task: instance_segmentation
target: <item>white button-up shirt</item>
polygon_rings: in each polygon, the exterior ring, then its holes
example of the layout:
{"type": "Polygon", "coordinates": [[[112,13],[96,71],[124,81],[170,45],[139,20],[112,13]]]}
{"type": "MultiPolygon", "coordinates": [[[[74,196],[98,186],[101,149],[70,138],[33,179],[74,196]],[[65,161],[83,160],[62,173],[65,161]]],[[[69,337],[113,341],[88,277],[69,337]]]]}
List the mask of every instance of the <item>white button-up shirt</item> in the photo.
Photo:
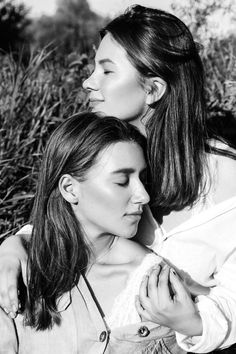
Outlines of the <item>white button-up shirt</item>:
{"type": "Polygon", "coordinates": [[[203,332],[202,336],[196,337],[188,337],[177,333],[177,340],[179,345],[187,351],[202,353],[211,351],[217,348],[222,349],[236,343],[236,196],[225,201],[207,208],[172,230],[168,233],[164,231],[162,227],[157,224],[151,214],[149,209],[146,210],[146,220],[141,231],[149,236],[155,234],[155,238],[151,247],[159,254],[181,271],[188,275],[194,280],[204,286],[211,287],[209,296],[198,296],[197,300],[197,304],[203,323],[203,332]]]}

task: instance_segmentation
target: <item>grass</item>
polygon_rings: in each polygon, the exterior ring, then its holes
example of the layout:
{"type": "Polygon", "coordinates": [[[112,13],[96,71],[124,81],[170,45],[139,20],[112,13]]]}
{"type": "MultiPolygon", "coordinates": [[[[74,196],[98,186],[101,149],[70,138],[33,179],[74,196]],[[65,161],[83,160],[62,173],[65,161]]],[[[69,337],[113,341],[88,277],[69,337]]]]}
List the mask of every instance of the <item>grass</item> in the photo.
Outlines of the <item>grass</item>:
{"type": "Polygon", "coordinates": [[[60,62],[53,58],[54,53],[46,48],[39,53],[32,54],[26,66],[21,59],[16,63],[11,55],[5,55],[0,57],[1,68],[0,75],[0,183],[0,235],[4,237],[14,232],[28,220],[30,213],[38,168],[44,145],[51,131],[65,118],[85,108],[86,102],[85,95],[81,88],[83,79],[87,76],[91,68],[87,56],[74,53],[67,57],[64,62],[60,62]]]}
{"type": "MultiPolygon", "coordinates": [[[[11,55],[0,55],[0,186],[0,240],[18,230],[29,219],[39,164],[45,143],[52,130],[64,119],[86,107],[86,96],[82,89],[82,83],[91,70],[90,60],[86,54],[73,53],[65,57],[63,61],[56,58],[54,52],[48,47],[38,53],[32,53],[26,65],[22,58],[16,62],[11,55]]],[[[236,71],[235,54],[233,50],[233,45],[229,42],[222,43],[217,41],[210,44],[203,54],[204,65],[206,69],[207,99],[209,118],[215,124],[220,118],[220,129],[225,126],[230,117],[236,125],[236,71]]],[[[229,126],[229,134],[236,144],[236,132],[229,126]]]]}

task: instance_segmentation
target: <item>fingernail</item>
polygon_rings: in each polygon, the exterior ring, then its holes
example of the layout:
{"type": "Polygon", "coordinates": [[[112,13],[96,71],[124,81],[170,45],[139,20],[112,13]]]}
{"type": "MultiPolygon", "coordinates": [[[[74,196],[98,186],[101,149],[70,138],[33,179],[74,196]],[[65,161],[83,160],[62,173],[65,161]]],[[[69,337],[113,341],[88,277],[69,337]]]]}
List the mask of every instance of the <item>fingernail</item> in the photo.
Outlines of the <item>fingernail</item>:
{"type": "Polygon", "coordinates": [[[9,314],[9,315],[13,320],[16,316],[16,313],[11,311],[9,314]]]}
{"type": "Polygon", "coordinates": [[[18,310],[16,305],[14,304],[13,303],[12,310],[12,311],[16,313],[17,311],[18,310]]]}
{"type": "Polygon", "coordinates": [[[158,264],[154,266],[153,269],[155,270],[160,269],[160,265],[158,264]]]}
{"type": "Polygon", "coordinates": [[[162,267],[162,271],[165,271],[169,269],[168,265],[166,264],[162,267]]]}
{"type": "Polygon", "coordinates": [[[3,308],[3,309],[7,315],[9,314],[9,310],[7,308],[3,308]]]}

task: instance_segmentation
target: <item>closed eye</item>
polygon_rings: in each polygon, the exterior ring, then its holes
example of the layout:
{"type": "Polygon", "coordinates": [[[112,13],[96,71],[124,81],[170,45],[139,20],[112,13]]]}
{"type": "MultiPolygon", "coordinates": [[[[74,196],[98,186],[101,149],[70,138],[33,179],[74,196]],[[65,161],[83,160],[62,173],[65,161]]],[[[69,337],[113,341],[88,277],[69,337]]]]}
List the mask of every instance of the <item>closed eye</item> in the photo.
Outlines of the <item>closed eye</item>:
{"type": "Polygon", "coordinates": [[[129,178],[125,179],[124,181],[120,182],[116,182],[117,185],[124,187],[128,186],[129,182],[129,178]]]}
{"type": "Polygon", "coordinates": [[[104,74],[106,75],[112,73],[114,71],[108,70],[104,70],[104,74]]]}

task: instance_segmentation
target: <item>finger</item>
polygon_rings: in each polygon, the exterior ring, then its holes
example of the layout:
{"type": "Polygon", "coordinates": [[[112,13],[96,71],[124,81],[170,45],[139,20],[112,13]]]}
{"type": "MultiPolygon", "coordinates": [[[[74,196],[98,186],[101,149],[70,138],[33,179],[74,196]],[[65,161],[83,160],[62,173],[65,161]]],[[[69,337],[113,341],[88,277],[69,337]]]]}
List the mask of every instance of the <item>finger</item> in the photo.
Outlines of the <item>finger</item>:
{"type": "Polygon", "coordinates": [[[150,276],[153,271],[157,269],[161,269],[162,268],[159,262],[158,264],[156,264],[148,269],[147,273],[145,274],[148,276],[150,276]]]}
{"type": "Polygon", "coordinates": [[[4,310],[4,311],[9,313],[10,311],[10,303],[8,293],[8,269],[7,272],[5,268],[3,268],[3,269],[0,273],[0,305],[4,310]]]}
{"type": "Polygon", "coordinates": [[[0,275],[0,280],[1,278],[0,285],[0,306],[6,310],[8,311],[4,311],[9,313],[11,317],[15,317],[18,307],[17,285],[17,281],[18,273],[15,269],[3,268],[0,275]]]}
{"type": "Polygon", "coordinates": [[[10,285],[8,292],[9,296],[10,306],[10,313],[11,317],[15,318],[18,310],[19,305],[18,298],[18,292],[16,286],[17,285],[10,285]]]}
{"type": "Polygon", "coordinates": [[[149,275],[148,282],[148,295],[150,298],[154,298],[157,297],[157,288],[159,279],[159,275],[161,271],[161,267],[158,265],[157,267],[156,265],[154,269],[153,267],[149,275]]]}
{"type": "Polygon", "coordinates": [[[188,290],[185,287],[182,280],[180,278],[177,274],[175,270],[173,269],[171,269],[170,272],[170,283],[176,298],[181,299],[187,296],[190,297],[188,290]]]}
{"type": "Polygon", "coordinates": [[[0,301],[0,305],[4,310],[7,314],[10,313],[11,309],[10,301],[9,299],[8,292],[4,290],[1,291],[0,301]]]}
{"type": "Polygon", "coordinates": [[[148,320],[148,314],[147,312],[143,307],[141,303],[138,294],[135,298],[135,306],[138,313],[142,321],[148,320]]]}
{"type": "MultiPolygon", "coordinates": [[[[8,291],[4,292],[1,293],[0,302],[1,305],[0,305],[6,313],[8,315],[12,318],[15,318],[17,314],[18,306],[15,302],[11,300],[11,288],[8,288],[8,291]]],[[[14,298],[15,300],[15,295],[14,298]]]]}
{"type": "Polygon", "coordinates": [[[147,296],[148,298],[148,277],[149,279],[148,275],[145,275],[142,280],[139,290],[139,297],[142,299],[146,299],[147,296]]]}
{"type": "Polygon", "coordinates": [[[21,262],[21,269],[23,281],[26,287],[27,287],[27,272],[28,270],[28,276],[30,272],[29,269],[27,270],[27,262],[21,262]]]}
{"type": "Polygon", "coordinates": [[[170,299],[171,299],[171,295],[169,285],[169,274],[170,270],[169,266],[164,266],[166,267],[163,267],[159,275],[158,287],[157,294],[158,298],[160,303],[164,303],[170,299]]]}
{"type": "MultiPolygon", "coordinates": [[[[8,279],[8,289],[9,299],[12,306],[16,307],[15,311],[17,311],[18,307],[18,279],[19,273],[14,270],[12,270],[9,272],[8,279]]],[[[12,310],[14,311],[13,307],[12,310]]]]}
{"type": "Polygon", "coordinates": [[[148,309],[149,307],[148,287],[148,281],[149,277],[146,275],[144,276],[139,289],[139,300],[142,305],[145,309],[148,309]]]}

